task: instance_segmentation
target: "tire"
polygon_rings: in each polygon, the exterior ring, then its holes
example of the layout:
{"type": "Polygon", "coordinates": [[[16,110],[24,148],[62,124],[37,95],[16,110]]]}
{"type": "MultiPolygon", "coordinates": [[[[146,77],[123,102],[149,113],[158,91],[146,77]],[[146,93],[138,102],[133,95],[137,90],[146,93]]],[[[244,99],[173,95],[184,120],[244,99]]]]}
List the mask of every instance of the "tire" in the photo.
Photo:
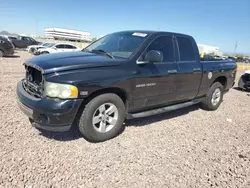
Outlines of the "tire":
{"type": "Polygon", "coordinates": [[[49,52],[45,51],[40,54],[49,54],[49,52]]]}
{"type": "Polygon", "coordinates": [[[29,50],[30,51],[28,52],[33,54],[35,50],[36,49],[32,48],[29,50]]]}
{"type": "Polygon", "coordinates": [[[205,100],[201,102],[201,108],[205,110],[212,111],[217,110],[221,103],[223,98],[224,88],[222,84],[218,82],[215,82],[210,88],[208,92],[205,100]]]}
{"type": "Polygon", "coordinates": [[[4,53],[1,49],[0,51],[0,57],[3,57],[4,55],[4,53]]]}
{"type": "Polygon", "coordinates": [[[91,100],[85,107],[81,115],[78,126],[80,132],[87,141],[94,142],[100,142],[108,140],[118,135],[122,127],[125,117],[125,107],[124,103],[118,95],[111,93],[106,93],[108,94],[103,94],[96,97],[91,100]],[[95,125],[94,121],[98,117],[99,119],[95,125]],[[113,110],[108,111],[111,105],[113,110]],[[108,114],[114,110],[115,111],[109,115],[108,114]],[[103,106],[104,108],[106,110],[103,110],[103,106]],[[105,121],[108,119],[110,121],[105,121]]]}

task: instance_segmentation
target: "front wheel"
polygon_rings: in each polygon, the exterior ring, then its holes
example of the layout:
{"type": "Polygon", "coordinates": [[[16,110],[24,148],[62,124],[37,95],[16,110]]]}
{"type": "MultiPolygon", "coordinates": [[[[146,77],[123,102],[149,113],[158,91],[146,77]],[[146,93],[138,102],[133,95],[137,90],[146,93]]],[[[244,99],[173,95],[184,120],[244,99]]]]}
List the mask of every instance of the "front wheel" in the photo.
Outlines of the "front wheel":
{"type": "Polygon", "coordinates": [[[94,142],[99,142],[107,140],[112,138],[119,134],[119,130],[120,131],[125,118],[125,105],[121,99],[118,95],[111,93],[103,94],[96,97],[91,100],[85,107],[80,118],[79,125],[79,130],[84,137],[89,141],[94,142]]]}
{"type": "Polygon", "coordinates": [[[223,97],[224,88],[222,84],[218,82],[215,82],[210,88],[208,92],[205,100],[201,102],[201,107],[206,110],[213,111],[217,109],[220,105],[222,101],[223,97]]]}
{"type": "Polygon", "coordinates": [[[40,54],[49,54],[49,52],[45,51],[40,54]]]}

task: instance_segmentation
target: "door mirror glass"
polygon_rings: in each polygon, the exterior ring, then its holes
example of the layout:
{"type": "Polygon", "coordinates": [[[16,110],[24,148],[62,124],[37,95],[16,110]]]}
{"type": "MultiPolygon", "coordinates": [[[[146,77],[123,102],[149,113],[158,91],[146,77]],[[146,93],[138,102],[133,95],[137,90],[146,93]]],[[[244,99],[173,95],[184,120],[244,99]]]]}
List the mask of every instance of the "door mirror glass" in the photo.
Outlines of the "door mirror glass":
{"type": "Polygon", "coordinates": [[[149,62],[162,62],[163,60],[163,55],[161,51],[155,50],[151,50],[147,52],[145,56],[144,61],[149,62]]]}

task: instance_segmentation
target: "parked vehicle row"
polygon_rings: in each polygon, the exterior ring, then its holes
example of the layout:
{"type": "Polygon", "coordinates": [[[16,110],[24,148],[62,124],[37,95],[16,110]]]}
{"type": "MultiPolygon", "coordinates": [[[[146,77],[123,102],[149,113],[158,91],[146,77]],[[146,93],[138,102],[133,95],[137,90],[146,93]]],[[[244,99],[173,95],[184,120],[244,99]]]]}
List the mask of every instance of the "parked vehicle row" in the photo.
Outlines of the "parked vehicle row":
{"type": "Polygon", "coordinates": [[[229,56],[225,56],[211,55],[207,54],[202,57],[201,58],[202,61],[213,61],[218,60],[216,61],[221,60],[229,60],[239,62],[246,63],[250,63],[250,58],[248,57],[237,57],[229,56]]]}
{"type": "Polygon", "coordinates": [[[91,44],[81,51],[76,52],[46,55],[37,56],[27,60],[24,64],[27,76],[17,84],[17,95],[19,107],[29,118],[33,126],[42,129],[52,131],[68,131],[75,121],[79,130],[87,140],[97,142],[108,140],[119,134],[125,119],[137,118],[162,113],[200,103],[202,108],[208,110],[216,110],[221,104],[224,94],[234,86],[237,67],[235,61],[201,61],[196,42],[191,36],[175,33],[152,31],[125,31],[107,35],[91,44]]]}
{"type": "Polygon", "coordinates": [[[228,59],[231,60],[238,62],[245,63],[250,63],[250,57],[240,57],[228,56],[228,59]]]}

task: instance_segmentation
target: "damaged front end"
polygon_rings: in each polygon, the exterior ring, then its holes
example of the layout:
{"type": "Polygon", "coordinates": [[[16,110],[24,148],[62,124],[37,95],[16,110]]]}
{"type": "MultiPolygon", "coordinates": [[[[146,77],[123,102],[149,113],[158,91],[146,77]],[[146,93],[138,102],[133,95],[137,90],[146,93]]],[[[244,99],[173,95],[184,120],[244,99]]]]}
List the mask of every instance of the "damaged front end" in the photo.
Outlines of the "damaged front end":
{"type": "Polygon", "coordinates": [[[245,71],[244,73],[240,78],[238,83],[238,87],[241,89],[250,90],[250,70],[245,71]]]}

